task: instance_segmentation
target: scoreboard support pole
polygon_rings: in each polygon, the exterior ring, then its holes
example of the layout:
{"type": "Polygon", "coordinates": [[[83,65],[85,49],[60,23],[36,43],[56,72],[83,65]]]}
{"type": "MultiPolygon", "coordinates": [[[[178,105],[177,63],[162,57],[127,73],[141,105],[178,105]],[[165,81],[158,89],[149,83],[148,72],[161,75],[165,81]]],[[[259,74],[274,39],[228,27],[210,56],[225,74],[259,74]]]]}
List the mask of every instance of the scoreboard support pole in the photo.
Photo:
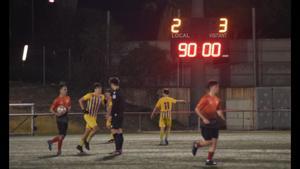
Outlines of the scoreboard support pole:
{"type": "MultiPolygon", "coordinates": [[[[205,91],[206,82],[205,71],[204,62],[197,60],[195,60],[195,61],[191,63],[191,93],[190,97],[191,102],[190,107],[191,110],[194,110],[198,100],[199,100],[201,96],[205,91]]],[[[204,18],[204,0],[192,0],[192,17],[204,18]]],[[[197,115],[194,114],[190,117],[195,120],[196,120],[197,124],[199,124],[198,122],[199,118],[197,115]]],[[[199,125],[197,125],[198,130],[200,130],[199,125]]]]}

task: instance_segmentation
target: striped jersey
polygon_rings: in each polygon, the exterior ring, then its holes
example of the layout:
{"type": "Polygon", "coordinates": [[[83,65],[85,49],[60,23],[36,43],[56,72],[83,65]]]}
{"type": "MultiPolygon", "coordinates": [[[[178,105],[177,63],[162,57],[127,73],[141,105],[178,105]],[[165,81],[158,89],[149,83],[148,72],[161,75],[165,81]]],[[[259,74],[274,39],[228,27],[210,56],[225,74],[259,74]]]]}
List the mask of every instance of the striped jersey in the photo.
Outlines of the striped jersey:
{"type": "Polygon", "coordinates": [[[93,93],[87,93],[86,96],[85,94],[83,98],[86,102],[87,100],[87,108],[86,108],[89,113],[89,115],[96,118],[98,113],[100,112],[101,105],[104,105],[104,95],[100,94],[102,95],[97,96],[93,93]]]}
{"type": "Polygon", "coordinates": [[[171,116],[172,104],[176,103],[176,99],[172,98],[173,97],[163,96],[165,97],[161,97],[157,102],[155,107],[159,108],[160,112],[160,118],[171,118],[171,116]]]}

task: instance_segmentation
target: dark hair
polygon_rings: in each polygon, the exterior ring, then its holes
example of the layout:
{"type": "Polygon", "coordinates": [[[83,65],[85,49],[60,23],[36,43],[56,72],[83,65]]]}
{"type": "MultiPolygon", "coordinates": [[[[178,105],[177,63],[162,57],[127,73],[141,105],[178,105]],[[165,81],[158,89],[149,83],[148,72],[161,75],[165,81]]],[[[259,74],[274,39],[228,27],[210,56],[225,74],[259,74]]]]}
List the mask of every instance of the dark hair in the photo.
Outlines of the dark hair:
{"type": "Polygon", "coordinates": [[[217,81],[213,80],[212,80],[208,82],[207,88],[210,89],[211,87],[219,84],[217,81]]]}
{"type": "Polygon", "coordinates": [[[108,88],[104,90],[104,93],[110,93],[111,91],[112,90],[108,88]]]}
{"type": "Polygon", "coordinates": [[[164,90],[163,88],[163,93],[167,95],[169,94],[169,89],[165,88],[164,90]]]}
{"type": "Polygon", "coordinates": [[[64,88],[62,87],[67,87],[67,84],[64,82],[60,82],[59,85],[59,89],[64,88]]]}
{"type": "Polygon", "coordinates": [[[120,81],[118,77],[111,77],[109,80],[110,85],[111,84],[115,84],[113,85],[119,86],[120,82],[120,81]]]}
{"type": "Polygon", "coordinates": [[[93,84],[93,89],[100,88],[102,88],[102,85],[100,83],[96,82],[93,84]]]}

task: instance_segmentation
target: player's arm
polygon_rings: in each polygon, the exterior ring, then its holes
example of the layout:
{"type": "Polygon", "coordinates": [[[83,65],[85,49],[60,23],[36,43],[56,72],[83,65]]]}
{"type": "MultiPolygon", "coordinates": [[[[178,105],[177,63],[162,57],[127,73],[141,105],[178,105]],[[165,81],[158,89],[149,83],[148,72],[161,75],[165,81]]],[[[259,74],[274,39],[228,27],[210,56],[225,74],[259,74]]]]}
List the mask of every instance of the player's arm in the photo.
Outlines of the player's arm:
{"type": "Polygon", "coordinates": [[[206,105],[207,103],[207,101],[203,99],[201,99],[199,104],[196,106],[195,111],[198,116],[202,119],[205,124],[209,124],[209,120],[201,113],[204,111],[202,111],[206,105]]]}
{"type": "Polygon", "coordinates": [[[111,114],[112,106],[111,102],[107,102],[106,104],[107,110],[106,114],[106,118],[108,121],[111,117],[111,114]]]}
{"type": "Polygon", "coordinates": [[[54,114],[55,115],[57,115],[57,113],[54,109],[54,108],[56,105],[56,98],[51,105],[50,108],[50,112],[54,114]]]}
{"type": "Polygon", "coordinates": [[[184,100],[176,100],[176,103],[186,103],[186,101],[184,100]]]}
{"type": "Polygon", "coordinates": [[[160,99],[156,104],[151,114],[150,118],[153,119],[155,113],[160,105],[160,99]]]}
{"type": "Polygon", "coordinates": [[[71,99],[72,98],[68,97],[67,102],[67,111],[69,112],[71,109],[71,99]]]}
{"type": "Polygon", "coordinates": [[[153,119],[154,115],[157,110],[157,107],[155,106],[151,114],[151,119],[153,119]]]}
{"type": "Polygon", "coordinates": [[[80,107],[84,114],[87,113],[88,113],[86,109],[84,104],[86,100],[90,98],[90,96],[91,95],[87,94],[86,95],[82,97],[78,100],[80,107]]]}
{"type": "Polygon", "coordinates": [[[200,108],[196,107],[195,110],[196,114],[202,119],[205,124],[208,124],[209,122],[209,121],[206,117],[205,118],[201,112],[202,112],[202,111],[198,109],[200,108]]]}
{"type": "Polygon", "coordinates": [[[218,105],[217,112],[218,116],[223,120],[225,121],[226,120],[224,115],[224,111],[221,109],[220,102],[218,105]]]}

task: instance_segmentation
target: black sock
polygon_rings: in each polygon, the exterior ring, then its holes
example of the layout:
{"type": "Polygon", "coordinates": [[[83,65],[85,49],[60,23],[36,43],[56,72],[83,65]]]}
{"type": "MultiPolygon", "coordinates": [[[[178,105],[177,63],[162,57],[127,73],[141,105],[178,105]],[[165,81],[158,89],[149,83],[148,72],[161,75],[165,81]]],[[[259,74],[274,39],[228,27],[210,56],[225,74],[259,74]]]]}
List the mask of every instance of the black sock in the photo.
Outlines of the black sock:
{"type": "Polygon", "coordinates": [[[120,135],[120,150],[122,150],[124,140],[123,135],[122,133],[118,134],[120,135]]]}
{"type": "Polygon", "coordinates": [[[121,144],[121,139],[120,134],[117,134],[116,139],[117,139],[116,142],[117,143],[116,146],[116,150],[120,150],[121,146],[120,148],[121,144]]]}
{"type": "Polygon", "coordinates": [[[115,142],[115,147],[117,151],[118,149],[117,150],[118,146],[118,137],[116,132],[114,135],[113,133],[113,135],[115,142]]]}

